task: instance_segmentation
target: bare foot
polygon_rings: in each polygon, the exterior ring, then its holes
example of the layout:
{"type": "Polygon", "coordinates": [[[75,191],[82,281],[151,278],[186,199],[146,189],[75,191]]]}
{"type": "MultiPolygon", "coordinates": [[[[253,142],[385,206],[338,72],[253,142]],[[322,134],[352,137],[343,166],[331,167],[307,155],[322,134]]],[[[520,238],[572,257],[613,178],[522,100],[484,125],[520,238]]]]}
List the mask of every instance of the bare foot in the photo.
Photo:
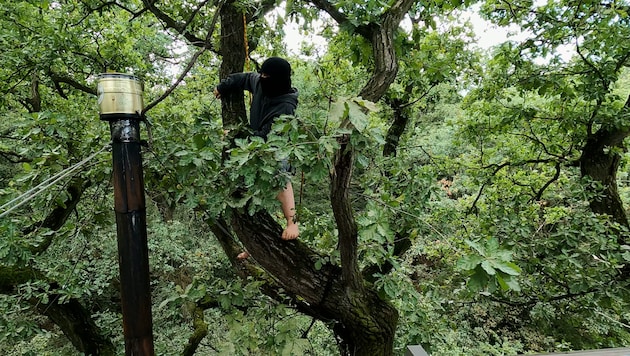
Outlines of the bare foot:
{"type": "Polygon", "coordinates": [[[246,251],[244,251],[237,255],[237,259],[239,260],[243,260],[248,258],[250,256],[248,252],[246,251]]]}
{"type": "Polygon", "coordinates": [[[293,224],[288,225],[285,229],[282,234],[282,239],[285,240],[293,240],[298,238],[299,234],[299,229],[297,224],[293,223],[293,224]]]}

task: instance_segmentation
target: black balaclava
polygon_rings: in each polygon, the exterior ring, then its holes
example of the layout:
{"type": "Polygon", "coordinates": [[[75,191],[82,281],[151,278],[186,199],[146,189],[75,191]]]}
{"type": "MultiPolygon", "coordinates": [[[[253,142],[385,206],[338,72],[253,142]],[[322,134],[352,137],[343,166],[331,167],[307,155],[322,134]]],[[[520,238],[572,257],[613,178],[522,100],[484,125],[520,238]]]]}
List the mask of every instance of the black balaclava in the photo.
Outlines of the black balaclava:
{"type": "Polygon", "coordinates": [[[290,92],[292,88],[291,83],[291,67],[288,61],[282,58],[276,57],[271,57],[263,62],[260,70],[260,74],[264,74],[269,77],[260,79],[263,95],[269,97],[273,97],[285,94],[290,92]]]}

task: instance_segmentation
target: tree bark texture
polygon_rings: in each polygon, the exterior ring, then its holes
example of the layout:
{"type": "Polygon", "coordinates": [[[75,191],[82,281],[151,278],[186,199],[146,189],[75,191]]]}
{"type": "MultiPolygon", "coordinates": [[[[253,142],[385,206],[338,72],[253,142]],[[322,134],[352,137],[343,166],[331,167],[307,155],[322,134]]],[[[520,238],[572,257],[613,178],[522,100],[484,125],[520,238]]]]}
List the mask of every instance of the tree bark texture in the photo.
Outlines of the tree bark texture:
{"type": "Polygon", "coordinates": [[[371,36],[370,40],[374,57],[375,68],[372,75],[361,91],[359,96],[365,99],[375,102],[381,98],[395,79],[398,71],[398,65],[394,43],[394,34],[399,24],[399,21],[394,24],[390,18],[386,16],[382,24],[373,25],[374,29],[371,36]]]}
{"type": "MultiPolygon", "coordinates": [[[[609,215],[617,223],[628,228],[629,222],[623,204],[618,192],[616,176],[621,160],[621,155],[613,150],[615,148],[625,150],[624,139],[630,135],[630,127],[623,127],[619,128],[609,127],[604,127],[588,137],[587,141],[582,150],[582,154],[580,158],[580,163],[581,173],[583,177],[589,177],[603,186],[603,190],[594,198],[589,202],[591,210],[595,213],[609,215]]],[[[627,112],[630,111],[630,97],[629,97],[623,110],[627,112]]],[[[619,241],[623,243],[628,243],[623,241],[619,241]]]]}
{"type": "Polygon", "coordinates": [[[250,254],[252,259],[273,277],[274,281],[291,296],[297,296],[296,300],[303,301],[300,310],[322,321],[332,321],[336,323],[333,331],[343,340],[343,347],[350,355],[391,355],[393,351],[393,344],[398,315],[396,309],[389,303],[379,298],[376,292],[363,287],[353,288],[347,284],[341,276],[341,269],[337,266],[326,264],[319,270],[315,268],[315,262],[322,258],[299,240],[285,241],[281,239],[282,228],[267,212],[259,212],[252,216],[240,211],[233,211],[232,225],[235,232],[250,254]]]}
{"type": "Polygon", "coordinates": [[[61,329],[78,351],[88,355],[115,355],[115,348],[111,341],[102,334],[100,330],[93,321],[90,311],[84,307],[78,300],[72,299],[65,303],[57,303],[58,295],[49,295],[49,303],[44,303],[40,300],[32,300],[31,302],[41,314],[48,316],[61,329]]]}
{"type": "MultiPolygon", "coordinates": [[[[229,0],[220,8],[221,30],[220,51],[223,58],[219,74],[222,80],[232,73],[242,72],[244,67],[247,54],[245,47],[245,25],[243,12],[236,7],[234,0],[229,0]]],[[[229,127],[237,125],[243,122],[247,122],[246,110],[242,92],[235,92],[222,97],[222,115],[224,126],[229,127]]]]}
{"type": "Polygon", "coordinates": [[[608,146],[605,142],[610,140],[614,134],[606,131],[600,131],[588,140],[582,151],[582,155],[580,161],[581,172],[582,176],[589,177],[603,186],[603,190],[595,197],[590,202],[590,207],[593,212],[599,214],[605,214],[611,216],[614,221],[624,226],[628,226],[628,221],[623,204],[618,192],[616,177],[621,158],[618,153],[606,150],[607,147],[622,147],[621,142],[608,146]]]}
{"type": "Polygon", "coordinates": [[[393,122],[388,130],[383,149],[383,157],[396,157],[398,145],[400,140],[400,138],[406,129],[409,119],[408,114],[404,112],[402,99],[391,99],[390,106],[392,109],[394,118],[393,122]]]}
{"type": "Polygon", "coordinates": [[[349,143],[349,136],[341,139],[342,143],[337,153],[334,168],[331,174],[331,190],[330,197],[332,208],[339,234],[339,248],[341,260],[343,281],[350,288],[356,290],[362,290],[363,286],[363,282],[359,272],[357,256],[358,246],[358,231],[349,196],[349,186],[351,181],[354,159],[354,155],[349,143]]]}

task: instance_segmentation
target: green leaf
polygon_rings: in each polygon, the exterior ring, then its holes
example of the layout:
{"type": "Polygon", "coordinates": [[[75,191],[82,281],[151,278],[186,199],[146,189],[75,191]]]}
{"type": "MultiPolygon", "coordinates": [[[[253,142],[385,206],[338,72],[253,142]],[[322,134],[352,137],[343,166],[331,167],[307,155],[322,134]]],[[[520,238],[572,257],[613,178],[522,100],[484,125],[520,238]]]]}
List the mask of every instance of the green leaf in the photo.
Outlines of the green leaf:
{"type": "Polygon", "coordinates": [[[330,117],[334,120],[341,121],[347,118],[348,117],[349,109],[347,102],[348,101],[337,101],[332,104],[330,112],[330,117]]]}
{"type": "Polygon", "coordinates": [[[321,269],[323,265],[322,261],[323,260],[319,259],[316,261],[315,262],[314,266],[317,271],[321,270],[321,269]]]}
{"type": "Polygon", "coordinates": [[[372,112],[377,112],[380,110],[377,104],[371,101],[359,97],[353,100],[356,102],[356,103],[367,111],[372,112]]]}
{"type": "Polygon", "coordinates": [[[496,268],[507,274],[514,276],[518,276],[521,272],[521,268],[519,267],[515,264],[511,262],[496,262],[492,265],[496,268]]]}
{"type": "Polygon", "coordinates": [[[505,290],[514,290],[512,291],[520,292],[521,290],[520,286],[517,280],[510,275],[505,274],[501,272],[499,272],[496,276],[502,289],[505,290]],[[506,287],[505,289],[503,285],[507,286],[506,287]]]}
{"type": "Polygon", "coordinates": [[[200,134],[198,134],[193,136],[193,141],[195,148],[200,149],[202,148],[206,145],[206,141],[204,135],[200,134]]]}
{"type": "Polygon", "coordinates": [[[456,266],[459,269],[465,271],[473,270],[483,261],[482,257],[481,257],[477,255],[469,255],[461,258],[457,261],[456,266]]]}
{"type": "Polygon", "coordinates": [[[468,287],[473,291],[479,291],[483,290],[487,286],[488,280],[487,274],[483,272],[480,268],[476,268],[474,273],[468,281],[468,287]]]}
{"type": "Polygon", "coordinates": [[[496,279],[500,287],[503,291],[506,291],[510,289],[509,285],[507,284],[503,278],[502,279],[501,273],[499,273],[496,275],[496,279]]]}
{"type": "Polygon", "coordinates": [[[493,237],[489,239],[488,240],[486,246],[486,250],[489,255],[490,255],[499,250],[500,247],[498,239],[497,239],[493,237]]]}
{"type": "Polygon", "coordinates": [[[246,151],[236,150],[232,150],[231,153],[230,157],[231,161],[235,162],[238,166],[243,166],[250,158],[250,154],[246,151]]]}
{"type": "Polygon", "coordinates": [[[489,275],[495,275],[496,271],[493,267],[493,263],[490,261],[486,260],[481,263],[481,266],[485,272],[489,275]]]}
{"type": "Polygon", "coordinates": [[[357,130],[358,132],[363,133],[366,129],[368,125],[368,120],[367,116],[362,109],[358,104],[354,102],[348,103],[349,109],[349,117],[350,121],[357,130]]]}
{"type": "Polygon", "coordinates": [[[282,356],[304,355],[306,351],[310,348],[310,341],[307,339],[303,339],[299,339],[291,340],[287,342],[284,346],[282,350],[282,356]]]}
{"type": "Polygon", "coordinates": [[[484,254],[485,256],[485,250],[481,245],[474,241],[470,240],[466,239],[468,240],[465,240],[466,244],[467,244],[476,251],[483,256],[484,254]]]}

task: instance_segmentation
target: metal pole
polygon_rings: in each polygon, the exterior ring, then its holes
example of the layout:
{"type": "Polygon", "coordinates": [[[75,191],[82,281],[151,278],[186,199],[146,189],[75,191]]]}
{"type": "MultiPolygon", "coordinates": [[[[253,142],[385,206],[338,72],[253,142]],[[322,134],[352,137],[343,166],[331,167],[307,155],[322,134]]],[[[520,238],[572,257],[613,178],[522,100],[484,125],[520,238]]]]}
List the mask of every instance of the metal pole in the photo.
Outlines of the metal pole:
{"type": "MultiPolygon", "coordinates": [[[[138,113],[109,113],[101,109],[101,119],[109,121],[112,141],[113,171],[113,179],[118,246],[124,335],[125,339],[125,356],[154,356],[152,323],[146,218],[146,214],[139,125],[141,118],[138,113]]],[[[116,96],[113,100],[124,101],[125,92],[121,97],[116,96]]],[[[99,101],[103,100],[100,92],[99,101]]],[[[99,91],[102,89],[99,83],[99,91]]]]}

